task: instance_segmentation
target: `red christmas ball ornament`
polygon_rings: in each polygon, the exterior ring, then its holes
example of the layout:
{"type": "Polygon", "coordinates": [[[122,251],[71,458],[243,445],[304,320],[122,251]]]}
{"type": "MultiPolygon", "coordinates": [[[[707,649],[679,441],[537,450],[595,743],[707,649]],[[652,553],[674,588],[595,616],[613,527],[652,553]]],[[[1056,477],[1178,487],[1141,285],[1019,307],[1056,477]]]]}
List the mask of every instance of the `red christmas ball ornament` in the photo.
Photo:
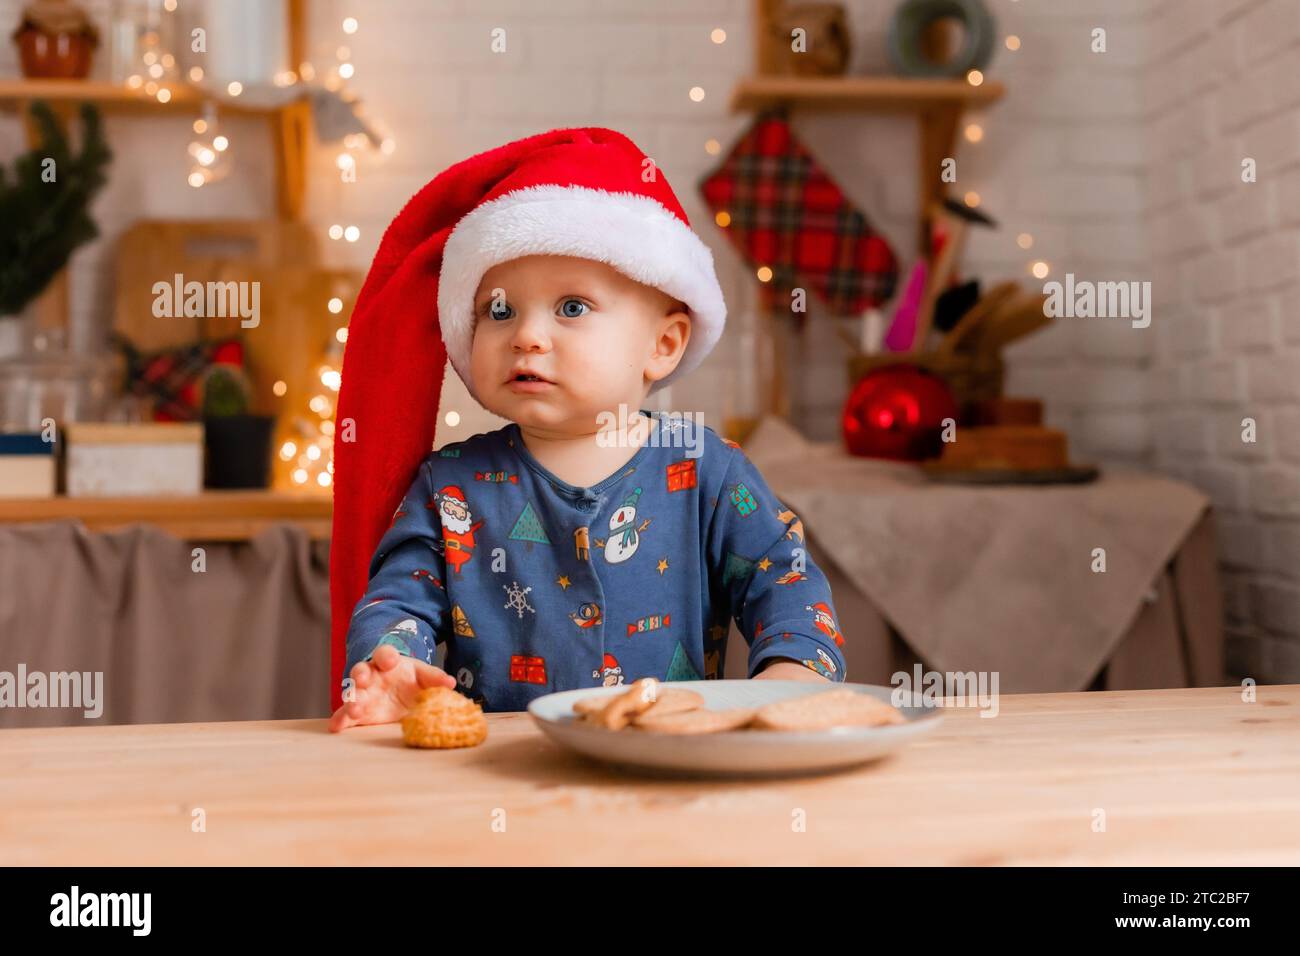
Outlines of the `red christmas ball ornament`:
{"type": "Polygon", "coordinates": [[[842,414],[842,430],[846,448],[852,455],[908,461],[919,461],[939,456],[942,446],[941,436],[944,418],[957,419],[956,401],[946,383],[938,376],[912,365],[898,364],[873,370],[860,380],[851,391],[842,414]]]}

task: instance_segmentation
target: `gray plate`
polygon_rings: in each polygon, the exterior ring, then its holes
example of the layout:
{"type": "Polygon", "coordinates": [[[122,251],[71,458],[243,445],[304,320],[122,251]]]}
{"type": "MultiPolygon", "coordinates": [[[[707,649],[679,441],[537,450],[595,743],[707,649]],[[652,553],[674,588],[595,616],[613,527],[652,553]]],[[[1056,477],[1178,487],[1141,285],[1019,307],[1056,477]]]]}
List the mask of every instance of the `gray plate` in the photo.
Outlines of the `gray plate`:
{"type": "MultiPolygon", "coordinates": [[[[918,694],[903,695],[909,703],[898,708],[907,722],[883,727],[845,727],[816,732],[790,732],[747,730],[698,735],[666,735],[634,730],[612,731],[576,720],[572,703],[588,696],[613,696],[626,692],[627,686],[576,690],[552,694],[532,701],[527,710],[544,733],[560,745],[594,759],[632,767],[693,774],[760,775],[825,772],[857,765],[883,757],[936,728],[942,719],[937,707],[923,706],[918,694]]],[[[741,680],[663,682],[662,687],[687,689],[702,695],[707,709],[720,710],[735,707],[755,707],[842,686],[890,703],[893,687],[848,683],[831,685],[797,681],[741,680]]]]}

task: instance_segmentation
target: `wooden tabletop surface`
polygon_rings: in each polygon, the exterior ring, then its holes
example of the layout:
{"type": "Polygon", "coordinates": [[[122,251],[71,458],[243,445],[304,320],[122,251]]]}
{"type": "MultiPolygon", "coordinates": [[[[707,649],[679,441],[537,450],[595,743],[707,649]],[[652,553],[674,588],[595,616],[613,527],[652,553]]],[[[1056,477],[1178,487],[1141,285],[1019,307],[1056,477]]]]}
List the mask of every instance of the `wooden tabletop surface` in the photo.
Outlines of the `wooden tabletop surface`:
{"type": "Polygon", "coordinates": [[[1300,863],[1300,685],[1258,687],[1250,704],[1237,687],[1005,696],[991,720],[972,708],[949,708],[938,731],[877,764],[830,776],[741,782],[653,778],[607,768],[560,750],[543,737],[526,714],[490,715],[490,738],[478,749],[439,752],[405,749],[396,724],[329,735],[322,720],[0,730],[0,864],[999,864],[1240,865],[1300,863]],[[196,833],[194,810],[202,809],[205,829],[196,833]]]}

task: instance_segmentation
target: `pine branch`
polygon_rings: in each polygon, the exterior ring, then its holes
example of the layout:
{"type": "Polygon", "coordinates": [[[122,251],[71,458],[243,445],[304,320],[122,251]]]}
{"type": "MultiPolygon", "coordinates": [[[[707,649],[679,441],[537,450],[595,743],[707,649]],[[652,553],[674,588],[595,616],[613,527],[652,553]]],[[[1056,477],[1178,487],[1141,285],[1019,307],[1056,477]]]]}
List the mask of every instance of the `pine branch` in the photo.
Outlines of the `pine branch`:
{"type": "Polygon", "coordinates": [[[85,103],[80,109],[83,131],[81,151],[74,156],[66,136],[49,105],[40,101],[32,103],[31,114],[40,134],[40,145],[15,159],[12,179],[0,166],[0,316],[16,314],[44,290],[79,247],[95,239],[100,234],[89,212],[90,203],[107,182],[107,170],[113,156],[103,135],[101,116],[93,104],[85,103]],[[43,180],[46,160],[53,160],[54,182],[43,180]]]}

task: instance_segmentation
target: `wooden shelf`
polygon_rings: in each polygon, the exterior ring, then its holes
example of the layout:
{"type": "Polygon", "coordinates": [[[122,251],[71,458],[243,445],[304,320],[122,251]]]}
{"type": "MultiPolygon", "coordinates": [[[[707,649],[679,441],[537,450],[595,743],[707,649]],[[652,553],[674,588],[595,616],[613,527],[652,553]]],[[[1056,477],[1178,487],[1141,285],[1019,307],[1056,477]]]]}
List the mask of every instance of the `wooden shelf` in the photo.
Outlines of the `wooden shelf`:
{"type": "Polygon", "coordinates": [[[277,106],[261,106],[209,93],[189,84],[170,87],[173,97],[165,104],[141,90],[133,90],[123,85],[103,81],[9,78],[0,80],[0,111],[23,112],[29,146],[38,146],[38,131],[25,110],[33,100],[47,101],[64,123],[80,103],[92,102],[109,114],[163,114],[171,112],[193,113],[211,100],[219,113],[260,117],[272,123],[275,148],[277,208],[282,219],[299,219],[305,193],[308,140],[310,129],[310,105],[304,97],[297,97],[277,106]]]}
{"type": "Polygon", "coordinates": [[[958,110],[989,105],[1004,96],[1005,88],[1000,82],[986,80],[978,87],[961,80],[937,79],[914,79],[891,76],[810,77],[774,75],[750,77],[739,82],[731,94],[730,109],[734,112],[756,111],[786,105],[802,109],[849,110],[920,113],[937,110],[958,110]]]}
{"type": "Polygon", "coordinates": [[[290,106],[256,106],[214,93],[209,93],[189,84],[170,86],[172,98],[165,104],[141,90],[133,90],[123,85],[93,80],[27,79],[0,79],[0,110],[13,112],[34,100],[44,100],[53,105],[74,105],[91,101],[110,113],[131,113],[181,111],[192,112],[211,100],[219,111],[246,115],[271,116],[290,106]]]}
{"type": "MultiPolygon", "coordinates": [[[[273,140],[275,144],[277,206],[280,217],[287,220],[300,219],[305,192],[308,142],[311,126],[310,103],[302,95],[277,106],[254,105],[249,102],[210,93],[186,82],[169,87],[172,95],[168,103],[160,103],[155,96],[114,83],[96,80],[38,79],[11,77],[0,79],[0,111],[26,113],[25,105],[36,99],[49,102],[57,115],[66,120],[74,107],[83,102],[94,102],[107,113],[154,113],[170,111],[194,111],[209,101],[215,102],[218,112],[265,117],[273,124],[273,140]]],[[[290,64],[301,64],[306,56],[306,0],[286,0],[287,50],[290,64]]],[[[37,131],[29,116],[25,115],[28,143],[33,149],[38,145],[37,131]]]]}
{"type": "Polygon", "coordinates": [[[91,531],[108,531],[143,523],[153,525],[184,540],[246,541],[272,525],[287,522],[303,528],[313,539],[326,540],[331,536],[332,497],[255,490],[251,491],[207,491],[197,496],[118,498],[0,498],[0,524],[79,520],[91,531]]]}

